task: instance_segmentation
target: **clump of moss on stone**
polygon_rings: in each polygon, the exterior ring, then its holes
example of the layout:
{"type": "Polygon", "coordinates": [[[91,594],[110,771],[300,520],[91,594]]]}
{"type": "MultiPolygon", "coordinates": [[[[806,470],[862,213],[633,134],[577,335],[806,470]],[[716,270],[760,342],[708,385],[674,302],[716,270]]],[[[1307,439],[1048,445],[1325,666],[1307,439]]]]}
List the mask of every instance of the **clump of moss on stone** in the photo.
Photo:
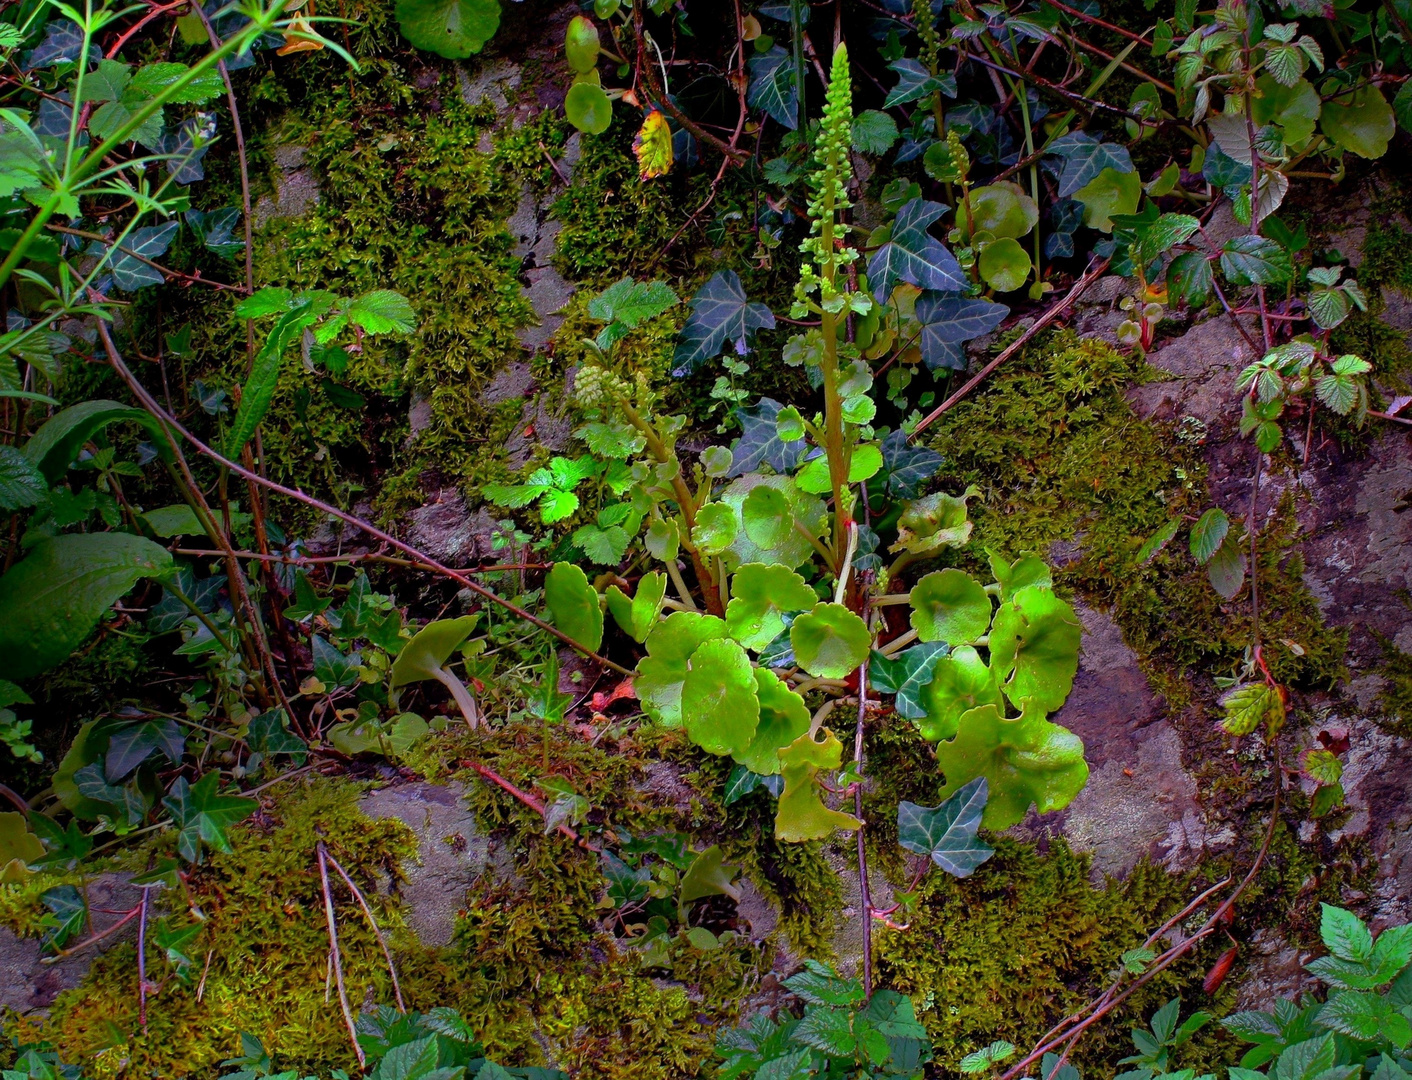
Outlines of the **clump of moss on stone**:
{"type": "Polygon", "coordinates": [[[1382,650],[1382,662],[1376,672],[1387,681],[1378,698],[1380,715],[1376,718],[1380,726],[1391,733],[1405,738],[1412,733],[1412,654],[1401,651],[1391,639],[1372,630],[1375,639],[1382,650]]]}
{"type": "MultiPolygon", "coordinates": [[[[978,483],[983,498],[972,504],[976,535],[966,555],[979,562],[987,546],[1009,557],[1031,550],[1048,557],[1055,542],[1082,544],[1077,560],[1059,567],[1056,581],[1111,611],[1159,689],[1175,704],[1190,698],[1189,672],[1237,664],[1251,638],[1249,605],[1243,593],[1230,603],[1222,601],[1177,541],[1144,566],[1135,558],[1143,542],[1174,515],[1193,520],[1210,505],[1200,452],[1169,426],[1138,418],[1124,396],[1125,388],[1149,376],[1143,364],[1103,343],[1064,331],[1046,337],[1027,349],[972,396],[944,415],[930,443],[948,458],[941,478],[947,489],[978,483]]],[[[1292,502],[1261,535],[1259,567],[1264,637],[1297,641],[1305,654],[1283,649],[1269,651],[1277,679],[1293,683],[1328,685],[1342,676],[1346,632],[1324,627],[1316,602],[1303,584],[1301,558],[1292,548],[1297,536],[1292,502]]]]}
{"type": "MultiPolygon", "coordinates": [[[[1052,1024],[1099,993],[1117,970],[1121,953],[1140,946],[1149,934],[1192,896],[1193,883],[1143,862],[1123,882],[1108,880],[1100,889],[1091,885],[1089,857],[1072,853],[1063,841],[1052,842],[1046,854],[1004,837],[995,840],[996,853],[979,874],[961,881],[936,872],[923,879],[906,930],[879,930],[874,938],[884,976],[892,987],[912,996],[942,1068],[955,1068],[961,1057],[1001,1037],[1023,1048],[1032,1046],[1052,1024]]],[[[1078,1043],[1075,1062],[1108,1064],[1131,1051],[1125,1028],[1177,994],[1209,960],[1204,947],[1191,958],[1170,967],[1078,1043]]]]}

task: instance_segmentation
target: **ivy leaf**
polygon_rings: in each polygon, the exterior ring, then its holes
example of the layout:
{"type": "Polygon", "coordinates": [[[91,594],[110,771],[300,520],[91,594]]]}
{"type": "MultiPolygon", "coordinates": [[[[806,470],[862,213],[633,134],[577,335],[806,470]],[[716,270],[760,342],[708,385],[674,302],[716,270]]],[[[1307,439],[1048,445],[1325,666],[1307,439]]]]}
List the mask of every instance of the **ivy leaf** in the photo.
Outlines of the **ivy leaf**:
{"type": "Polygon", "coordinates": [[[939,470],[944,460],[940,454],[925,447],[911,445],[904,430],[898,429],[889,433],[883,440],[881,446],[889,493],[897,499],[915,499],[922,484],[939,470]]]}
{"type": "Polygon", "coordinates": [[[871,635],[864,621],[842,604],[820,601],[808,612],[796,618],[790,628],[790,640],[799,664],[808,673],[820,678],[843,679],[858,668],[868,656],[871,643],[871,635]]]}
{"type": "Polygon", "coordinates": [[[930,741],[949,739],[958,731],[961,718],[965,713],[984,705],[1003,706],[1003,699],[994,674],[973,646],[966,645],[953,650],[947,657],[936,660],[932,681],[926,685],[922,695],[923,717],[918,726],[922,736],[930,741]]]}
{"type": "Polygon", "coordinates": [[[939,369],[964,370],[966,366],[965,356],[959,346],[965,342],[981,336],[993,330],[1008,316],[1010,309],[1005,305],[978,298],[967,298],[957,295],[927,291],[922,293],[915,304],[915,315],[921,327],[919,346],[924,361],[931,370],[939,369]]]}
{"type": "Polygon", "coordinates": [[[870,662],[868,672],[874,691],[896,695],[893,708],[899,715],[917,720],[928,714],[924,699],[926,688],[932,683],[937,663],[949,653],[949,647],[943,642],[936,641],[919,644],[890,658],[874,651],[870,662]]]}
{"type": "Polygon", "coordinates": [[[950,798],[931,809],[905,800],[898,805],[898,843],[906,850],[929,857],[943,870],[957,878],[966,878],[993,854],[993,849],[980,840],[977,835],[989,794],[986,776],[979,776],[959,788],[950,798]]]}
{"type": "Polygon", "coordinates": [[[789,130],[797,129],[798,89],[795,84],[795,72],[790,52],[775,44],[764,54],[751,57],[749,61],[750,75],[747,102],[752,108],[762,108],[773,119],[789,130]]]}
{"type": "Polygon", "coordinates": [[[258,808],[258,802],[248,798],[219,794],[219,773],[210,770],[193,785],[189,785],[185,777],[177,777],[162,802],[178,827],[178,851],[189,863],[200,863],[203,844],[223,853],[232,851],[226,832],[230,826],[244,819],[258,808]]]}
{"type": "Polygon", "coordinates": [[[926,575],[911,590],[911,625],[923,642],[943,641],[953,646],[973,641],[985,634],[991,625],[992,607],[991,598],[982,585],[964,571],[949,568],[926,575]]]}
{"type": "Polygon", "coordinates": [[[288,755],[296,767],[303,765],[308,753],[307,744],[289,730],[287,716],[282,708],[275,708],[262,713],[250,721],[245,738],[252,751],[269,757],[278,754],[288,755]]]}
{"type": "Polygon", "coordinates": [[[749,302],[739,277],[734,270],[722,270],[713,275],[691,299],[692,314],[683,328],[674,355],[674,375],[679,378],[693,373],[703,361],[718,356],[728,343],[734,343],[736,350],[743,354],[755,332],[761,329],[773,329],[776,324],[775,315],[763,304],[749,302]]]}
{"type": "Polygon", "coordinates": [[[1258,236],[1246,234],[1230,239],[1223,245],[1220,261],[1223,273],[1232,284],[1239,286],[1262,284],[1281,284],[1291,280],[1293,269],[1289,253],[1275,241],[1258,236]]]}
{"type": "Polygon", "coordinates": [[[557,627],[568,636],[588,650],[597,651],[602,642],[604,622],[598,595],[581,568],[569,563],[559,562],[554,565],[546,576],[544,590],[545,602],[557,627]]]}
{"type": "Polygon", "coordinates": [[[1072,608],[1049,589],[1041,586],[1028,586],[1018,590],[996,613],[989,636],[990,666],[1006,697],[1019,709],[1033,708],[1051,712],[1060,708],[1071,690],[1078,665],[1081,625],[1072,608]]]}
{"type": "Polygon", "coordinates": [[[879,303],[885,302],[899,279],[923,289],[957,292],[965,290],[968,283],[965,274],[952,254],[926,230],[948,209],[942,204],[915,197],[899,209],[892,227],[891,239],[874,254],[868,265],[867,278],[879,303]]]}
{"type": "Polygon", "coordinates": [[[727,630],[731,637],[747,648],[758,652],[780,635],[786,628],[782,613],[812,609],[819,600],[815,592],[799,574],[785,566],[747,563],[738,568],[732,581],[731,594],[725,617],[727,630]]]}
{"type": "Polygon", "coordinates": [[[1053,141],[1045,152],[1063,157],[1064,163],[1060,173],[1058,194],[1061,198],[1070,196],[1093,181],[1104,169],[1110,168],[1119,173],[1133,173],[1134,169],[1127,149],[1117,144],[1100,142],[1084,132],[1074,132],[1053,141]]]}
{"type": "Polygon", "coordinates": [[[139,723],[126,725],[113,732],[109,739],[104,768],[107,777],[114,781],[121,781],[155,751],[160,750],[171,763],[180,764],[185,751],[185,737],[176,722],[167,718],[159,718],[139,723]]]}
{"type": "Polygon", "coordinates": [[[693,653],[688,661],[681,691],[681,709],[683,723],[692,741],[710,754],[732,755],[746,751],[755,735],[761,713],[753,667],[743,648],[732,639],[718,638],[703,642],[693,653]]]}
{"type": "Polygon", "coordinates": [[[643,709],[656,722],[667,727],[680,727],[682,722],[681,697],[690,658],[702,643],[726,636],[726,623],[718,617],[691,612],[675,612],[656,626],[646,640],[647,656],[639,660],[634,685],[643,709]]]}
{"type": "Polygon", "coordinates": [[[915,101],[938,91],[948,98],[955,98],[957,90],[955,77],[951,75],[933,76],[921,62],[907,57],[891,62],[888,66],[898,77],[898,83],[887,95],[883,104],[884,110],[915,101]]]}
{"type": "Polygon", "coordinates": [[[779,437],[777,424],[778,418],[784,406],[769,397],[761,397],[754,407],[737,407],[734,414],[742,429],[742,435],[731,445],[732,465],[727,475],[733,477],[756,471],[763,465],[781,474],[792,473],[807,447],[803,439],[784,441],[779,437]]]}
{"type": "Polygon", "coordinates": [[[819,771],[837,769],[841,763],[842,747],[837,737],[824,728],[824,739],[817,742],[807,731],[779,753],[785,786],[778,800],[775,824],[775,839],[786,842],[799,842],[827,838],[837,829],[854,830],[862,824],[856,817],[826,808],[823,803],[816,780],[819,771]]]}
{"type": "Polygon", "coordinates": [[[39,899],[49,911],[41,919],[41,923],[46,929],[43,943],[47,947],[60,948],[86,925],[88,917],[87,904],[82,894],[72,885],[61,885],[42,892],[39,899]]]}
{"type": "Polygon", "coordinates": [[[1089,777],[1081,740],[1067,729],[1042,718],[1042,714],[1028,712],[1019,719],[1006,720],[994,704],[970,710],[961,717],[958,733],[952,740],[937,744],[937,762],[947,781],[941,796],[949,797],[980,775],[987,778],[991,795],[982,817],[983,826],[1000,831],[1019,822],[1033,803],[1041,813],[1064,808],[1083,787],[1089,777]]]}
{"type": "MultiPolygon", "coordinates": [[[[138,257],[155,260],[161,257],[168,249],[179,228],[179,222],[174,220],[160,225],[134,229],[118,247],[109,264],[115,286],[126,291],[133,291],[148,285],[162,284],[164,277],[160,271],[142,261],[138,257]]],[[[95,245],[100,255],[107,249],[102,245],[95,245]]]]}
{"type": "Polygon", "coordinates": [[[1190,534],[1190,548],[1193,558],[1200,564],[1206,564],[1225,540],[1230,528],[1230,522],[1224,511],[1214,507],[1207,510],[1192,527],[1190,534]]]}

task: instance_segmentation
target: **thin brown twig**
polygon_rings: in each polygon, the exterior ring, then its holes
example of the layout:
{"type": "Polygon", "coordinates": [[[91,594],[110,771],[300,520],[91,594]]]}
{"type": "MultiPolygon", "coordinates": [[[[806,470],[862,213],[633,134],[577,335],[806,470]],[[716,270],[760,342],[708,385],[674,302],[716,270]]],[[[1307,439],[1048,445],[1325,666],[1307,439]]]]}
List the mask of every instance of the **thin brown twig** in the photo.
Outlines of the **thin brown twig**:
{"type": "Polygon", "coordinates": [[[962,399],[997,368],[1012,356],[1077,300],[1108,267],[1110,260],[1105,258],[1090,266],[1064,297],[1054,303],[1035,323],[955,392],[951,395],[921,421],[909,436],[909,440],[913,440],[924,430],[962,399]]]}
{"type": "MultiPolygon", "coordinates": [[[[546,807],[542,800],[519,788],[492,769],[477,762],[466,760],[461,764],[471,768],[534,811],[544,817],[546,813],[546,807]]],[[[583,838],[579,833],[566,823],[559,823],[556,827],[558,831],[575,843],[587,850],[597,853],[600,849],[583,838]]]]}
{"type": "Polygon", "coordinates": [[[323,839],[316,842],[316,850],[326,917],[327,930],[330,946],[330,958],[335,974],[341,1010],[360,1068],[366,1068],[366,1057],[357,1037],[357,1033],[348,1000],[343,973],[337,933],[335,913],[330,888],[327,867],[328,856],[323,839]]]}
{"type": "Polygon", "coordinates": [[[364,895],[338,860],[331,855],[326,854],[328,861],[344,880],[363,911],[383,953],[388,966],[397,1006],[400,1012],[407,1013],[400,986],[396,969],[390,949],[364,895]]]}

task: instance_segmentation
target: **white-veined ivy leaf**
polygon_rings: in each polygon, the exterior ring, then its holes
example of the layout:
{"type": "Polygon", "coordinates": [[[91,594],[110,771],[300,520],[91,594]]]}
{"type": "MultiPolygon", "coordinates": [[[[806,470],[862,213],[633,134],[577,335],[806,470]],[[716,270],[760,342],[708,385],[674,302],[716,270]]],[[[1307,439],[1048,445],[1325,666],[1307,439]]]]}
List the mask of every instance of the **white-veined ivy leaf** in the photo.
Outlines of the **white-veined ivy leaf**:
{"type": "Polygon", "coordinates": [[[674,355],[674,375],[682,377],[695,371],[702,361],[718,356],[729,343],[733,343],[737,352],[745,353],[756,330],[775,328],[775,315],[763,304],[749,301],[739,277],[734,270],[723,270],[713,275],[691,299],[692,314],[683,328],[674,355]]]}
{"type": "Polygon", "coordinates": [[[911,444],[903,430],[899,429],[888,434],[882,442],[881,446],[889,493],[899,499],[911,499],[918,495],[921,485],[939,470],[944,460],[942,455],[928,448],[911,444]]]}
{"type": "Polygon", "coordinates": [[[735,477],[756,471],[762,466],[768,466],[777,473],[786,474],[794,470],[807,446],[803,439],[786,442],[779,438],[777,420],[784,406],[769,397],[762,397],[753,407],[737,407],[734,418],[741,424],[742,434],[731,446],[733,458],[728,476],[735,477]]]}
{"type": "Polygon", "coordinates": [[[145,817],[151,805],[150,800],[134,779],[125,783],[115,784],[108,780],[102,762],[95,761],[77,770],[73,776],[77,792],[82,798],[108,807],[107,815],[130,826],[139,824],[145,817]]]}
{"type": "MultiPolygon", "coordinates": [[[[27,57],[24,66],[28,70],[78,61],[82,53],[84,36],[78,25],[64,18],[55,18],[45,26],[45,38],[27,57]]],[[[90,44],[89,53],[90,60],[101,61],[103,53],[97,44],[90,44]]]]}
{"type": "Polygon", "coordinates": [[[412,332],[417,326],[415,312],[404,296],[392,290],[381,289],[372,291],[355,298],[348,306],[346,313],[350,322],[360,327],[368,334],[397,333],[403,334],[412,332]]]}
{"type": "Polygon", "coordinates": [[[1064,162],[1059,179],[1059,197],[1069,197],[1092,181],[1107,167],[1119,173],[1133,172],[1133,166],[1127,149],[1117,144],[1100,142],[1084,132],[1073,132],[1051,142],[1046,152],[1063,158],[1064,162]]]}
{"type": "Polygon", "coordinates": [[[1229,531],[1230,523],[1226,513],[1218,508],[1209,508],[1192,527],[1190,535],[1190,548],[1192,556],[1200,565],[1207,563],[1224,541],[1229,531]]]}
{"type": "Polygon", "coordinates": [[[1218,145],[1214,143],[1207,148],[1202,171],[1203,178],[1218,189],[1227,190],[1250,182],[1252,170],[1250,165],[1237,161],[1222,151],[1218,145]]]}
{"type": "Polygon", "coordinates": [[[122,781],[154,752],[160,750],[173,765],[181,762],[185,749],[185,737],[176,722],[168,718],[158,718],[124,726],[111,733],[104,763],[104,772],[111,781],[122,781]]]}
{"type": "Polygon", "coordinates": [[[9,445],[0,447],[0,511],[7,513],[22,508],[36,505],[44,500],[49,490],[48,484],[36,465],[18,449],[9,445]]]}
{"type": "Polygon", "coordinates": [[[600,854],[604,876],[608,884],[607,894],[618,908],[641,901],[647,897],[651,874],[650,867],[633,868],[611,851],[604,849],[600,854]]]}
{"type": "Polygon", "coordinates": [[[900,279],[926,290],[960,292],[968,286],[966,276],[953,255],[926,230],[948,209],[943,204],[918,198],[910,200],[901,207],[894,221],[890,240],[875,252],[868,265],[868,281],[878,302],[884,302],[900,279]]]}
{"type": "Polygon", "coordinates": [[[40,920],[45,929],[44,945],[60,948],[74,935],[82,931],[87,922],[88,910],[83,895],[72,885],[61,885],[47,890],[40,895],[39,899],[49,911],[40,920]]]}
{"type": "Polygon", "coordinates": [[[501,11],[500,0],[398,0],[395,11],[401,32],[413,46],[450,59],[462,59],[479,52],[498,29],[501,11]]]}
{"type": "Polygon", "coordinates": [[[261,713],[250,721],[245,738],[252,751],[268,756],[279,754],[288,755],[295,766],[302,766],[307,756],[307,744],[289,730],[287,716],[281,707],[261,713]]]}
{"type": "Polygon", "coordinates": [[[898,807],[898,843],[908,851],[929,857],[942,869],[958,879],[967,877],[993,854],[993,849],[978,838],[982,815],[989,796],[988,781],[982,774],[961,787],[949,798],[936,807],[930,808],[902,800],[898,807]]]}
{"type": "Polygon", "coordinates": [[[884,153],[897,141],[898,135],[897,123],[887,113],[876,110],[867,110],[857,114],[853,120],[851,130],[851,140],[854,151],[876,155],[884,153]]]}
{"type": "Polygon", "coordinates": [[[960,345],[992,331],[1008,316],[1010,309],[1005,305],[978,298],[968,298],[952,293],[925,291],[916,301],[915,314],[921,328],[918,344],[924,361],[930,369],[945,368],[963,371],[967,363],[960,345]]]}
{"type": "Polygon", "coordinates": [[[1228,535],[1207,564],[1208,579],[1217,593],[1225,600],[1231,600],[1238,594],[1245,580],[1247,562],[1245,553],[1232,536],[1228,535]]]}
{"type": "Polygon", "coordinates": [[[747,102],[752,108],[761,108],[774,120],[790,130],[797,129],[798,92],[795,82],[795,71],[790,52],[776,44],[763,54],[751,57],[749,61],[750,75],[747,102]]]}
{"type": "Polygon", "coordinates": [[[240,211],[237,207],[226,207],[208,212],[189,210],[185,215],[185,220],[205,246],[210,250],[222,256],[233,257],[244,249],[244,241],[233,236],[233,229],[239,221],[240,211]]]}
{"type": "Polygon", "coordinates": [[[929,70],[919,61],[907,57],[890,62],[889,69],[898,75],[898,83],[886,96],[883,108],[888,109],[917,100],[938,91],[948,98],[955,98],[957,91],[955,77],[948,73],[941,76],[932,76],[929,70]]]}
{"type": "Polygon", "coordinates": [[[192,786],[184,777],[177,777],[163,801],[178,829],[178,851],[188,862],[199,863],[203,844],[223,853],[232,851],[227,835],[228,828],[253,813],[260,806],[255,800],[238,796],[224,795],[219,792],[219,773],[213,770],[206,773],[192,786]]]}
{"type": "Polygon", "coordinates": [[[1262,237],[1248,234],[1232,238],[1223,245],[1220,260],[1222,270],[1226,278],[1234,285],[1281,284],[1291,280],[1293,269],[1289,253],[1275,241],[1262,237]]]}
{"type": "Polygon", "coordinates": [[[211,147],[216,128],[208,114],[198,114],[182,121],[174,132],[169,128],[164,128],[154,147],[156,152],[168,156],[164,165],[175,183],[187,185],[204,179],[204,169],[201,163],[211,147]]]}
{"type": "Polygon", "coordinates": [[[1183,520],[1178,517],[1169,520],[1150,537],[1144,543],[1137,553],[1137,560],[1139,564],[1145,564],[1166,546],[1179,530],[1183,520]]]}
{"type": "Polygon", "coordinates": [[[728,806],[748,795],[762,786],[762,782],[768,778],[752,771],[744,765],[736,764],[727,778],[722,797],[723,804],[728,806]]]}
{"type": "Polygon", "coordinates": [[[352,686],[358,679],[358,670],[361,662],[358,654],[345,655],[321,636],[316,634],[312,636],[311,646],[314,676],[329,689],[352,686]]]}
{"type": "Polygon", "coordinates": [[[948,654],[950,648],[942,641],[921,643],[890,658],[876,651],[872,655],[868,671],[873,689],[878,692],[895,694],[894,709],[899,715],[912,719],[920,719],[927,714],[923,692],[933,679],[937,662],[948,654]]]}
{"type": "MultiPolygon", "coordinates": [[[[167,251],[179,227],[179,221],[170,221],[161,225],[138,228],[132,231],[124,242],[119,244],[108,265],[115,285],[126,291],[133,291],[146,285],[161,284],[164,279],[160,271],[140,260],[138,256],[154,261],[167,251]]],[[[107,248],[98,244],[100,255],[107,248]]]]}

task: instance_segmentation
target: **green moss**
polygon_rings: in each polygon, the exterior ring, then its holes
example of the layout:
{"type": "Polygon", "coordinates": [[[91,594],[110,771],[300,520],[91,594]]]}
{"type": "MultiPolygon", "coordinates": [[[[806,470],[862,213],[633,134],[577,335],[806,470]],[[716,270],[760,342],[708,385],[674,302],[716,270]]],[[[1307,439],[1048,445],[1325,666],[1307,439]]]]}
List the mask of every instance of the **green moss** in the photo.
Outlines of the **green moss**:
{"type": "MultiPolygon", "coordinates": [[[[929,442],[949,459],[941,478],[948,491],[976,482],[983,498],[972,505],[976,533],[966,556],[979,562],[987,546],[1011,557],[1027,550],[1049,556],[1052,544],[1082,542],[1079,557],[1057,573],[1057,582],[1110,611],[1160,689],[1174,705],[1190,698],[1188,678],[1196,672],[1221,671],[1237,663],[1253,637],[1248,588],[1230,602],[1221,601],[1178,539],[1145,566],[1136,562],[1140,545],[1174,514],[1193,520],[1210,505],[1200,448],[1179,429],[1138,418],[1123,394],[1128,385],[1152,376],[1149,369],[1098,341],[1081,339],[1066,330],[1033,344],[972,396],[944,415],[929,442]]],[[[1273,524],[1266,525],[1258,545],[1262,636],[1270,644],[1285,638],[1298,644],[1303,655],[1283,645],[1269,644],[1266,655],[1277,678],[1287,683],[1328,686],[1342,677],[1346,630],[1324,627],[1316,602],[1303,582],[1293,501],[1286,497],[1273,524]]]]}
{"type": "Polygon", "coordinates": [[[1399,649],[1392,640],[1373,631],[1375,637],[1383,653],[1383,662],[1376,670],[1387,682],[1379,697],[1381,714],[1378,718],[1380,726],[1394,734],[1405,738],[1412,733],[1412,656],[1399,649]]]}
{"type": "MultiPolygon", "coordinates": [[[[880,929],[874,937],[883,973],[891,986],[910,995],[933,1041],[939,1065],[952,1070],[963,1055],[1002,1037],[1019,1046],[1031,1046],[1057,1020],[1099,993],[1109,982],[1123,952],[1137,947],[1195,892],[1194,883],[1143,863],[1123,883],[1109,880],[1096,889],[1090,882],[1090,861],[1057,840],[1043,856],[1032,847],[1002,837],[996,841],[996,853],[981,872],[962,882],[935,872],[923,880],[905,930],[880,929]]],[[[1130,1021],[1147,1015],[1191,982],[1219,945],[1172,966],[1088,1034],[1075,1051],[1078,1064],[1110,1063],[1129,1051],[1125,1033],[1130,1021]]]]}

